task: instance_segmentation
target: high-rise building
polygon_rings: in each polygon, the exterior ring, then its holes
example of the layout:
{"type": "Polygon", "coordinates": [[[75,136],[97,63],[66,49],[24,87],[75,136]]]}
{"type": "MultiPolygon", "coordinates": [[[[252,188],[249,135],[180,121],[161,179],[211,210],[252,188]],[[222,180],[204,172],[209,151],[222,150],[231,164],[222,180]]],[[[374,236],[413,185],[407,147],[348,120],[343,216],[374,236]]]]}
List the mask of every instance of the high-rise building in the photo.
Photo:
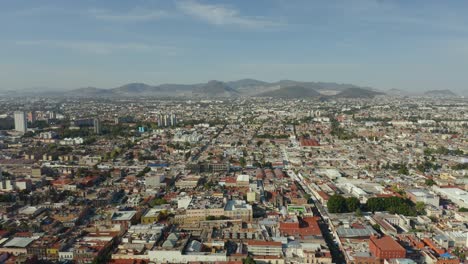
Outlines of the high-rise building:
{"type": "Polygon", "coordinates": [[[163,118],[163,123],[164,127],[170,126],[169,125],[169,120],[168,115],[164,115],[163,118]]]}
{"type": "Polygon", "coordinates": [[[158,126],[162,127],[175,126],[177,123],[177,118],[175,114],[171,113],[170,115],[168,114],[159,114],[157,121],[158,126]]]}
{"type": "Polygon", "coordinates": [[[27,118],[25,112],[19,111],[15,111],[14,114],[14,116],[15,130],[19,132],[26,133],[27,129],[27,118]]]}
{"type": "Polygon", "coordinates": [[[175,114],[173,112],[170,116],[170,120],[171,126],[176,126],[177,124],[177,118],[175,114]]]}
{"type": "Polygon", "coordinates": [[[101,123],[99,119],[94,119],[94,133],[97,134],[101,134],[101,123]]]}
{"type": "Polygon", "coordinates": [[[36,120],[36,115],[35,111],[32,111],[28,112],[27,118],[28,122],[34,123],[36,120]]]}

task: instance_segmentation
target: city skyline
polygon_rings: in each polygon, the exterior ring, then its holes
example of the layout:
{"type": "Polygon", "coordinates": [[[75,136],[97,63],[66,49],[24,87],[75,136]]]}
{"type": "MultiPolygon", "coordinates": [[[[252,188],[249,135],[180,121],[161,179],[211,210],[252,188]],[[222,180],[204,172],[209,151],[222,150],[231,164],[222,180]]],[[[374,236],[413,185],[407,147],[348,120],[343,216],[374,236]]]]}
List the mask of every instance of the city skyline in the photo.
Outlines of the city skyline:
{"type": "Polygon", "coordinates": [[[90,86],[110,88],[133,82],[153,84],[172,83],[199,83],[214,79],[225,81],[249,78],[272,82],[283,79],[345,83],[371,87],[385,91],[394,88],[421,92],[436,89],[448,89],[464,95],[468,78],[463,70],[468,66],[466,18],[463,13],[468,4],[457,1],[447,1],[443,3],[436,1],[352,1],[299,1],[292,5],[285,1],[193,1],[117,1],[107,2],[85,1],[75,2],[47,1],[39,3],[31,1],[1,3],[0,20],[3,34],[0,38],[0,79],[0,91],[34,88],[66,90],[90,86]]]}

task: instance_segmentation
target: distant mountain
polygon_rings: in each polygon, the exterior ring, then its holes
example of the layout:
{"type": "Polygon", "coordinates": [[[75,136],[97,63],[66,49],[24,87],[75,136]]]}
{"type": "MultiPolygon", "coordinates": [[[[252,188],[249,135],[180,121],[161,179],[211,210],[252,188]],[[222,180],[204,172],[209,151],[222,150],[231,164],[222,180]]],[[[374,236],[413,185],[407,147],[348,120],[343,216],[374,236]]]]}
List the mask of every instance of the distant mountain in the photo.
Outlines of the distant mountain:
{"type": "MultiPolygon", "coordinates": [[[[108,89],[104,89],[93,87],[83,87],[85,88],[80,88],[64,92],[66,93],[63,93],[67,96],[87,97],[102,96],[111,96],[113,95],[112,91],[108,89]]],[[[48,92],[50,93],[61,94],[58,92],[48,92]]]]}
{"type": "Polygon", "coordinates": [[[446,89],[442,90],[431,90],[424,93],[424,95],[428,96],[443,97],[453,97],[458,95],[454,93],[450,90],[446,89]]]}
{"type": "Polygon", "coordinates": [[[315,90],[324,95],[334,95],[348,88],[357,87],[359,86],[348,84],[344,84],[321,82],[305,82],[290,80],[281,80],[277,82],[272,82],[272,83],[260,81],[252,79],[245,79],[237,81],[231,82],[226,83],[230,86],[238,90],[242,94],[247,96],[251,96],[259,94],[265,92],[273,91],[282,88],[287,87],[298,86],[306,88],[315,90]]]}
{"type": "Polygon", "coordinates": [[[307,88],[313,89],[317,91],[324,90],[329,90],[342,91],[349,88],[358,88],[360,87],[354,85],[348,84],[331,83],[327,82],[302,82],[290,80],[282,80],[274,84],[281,86],[279,87],[297,86],[301,86],[307,88]]]}
{"type": "Polygon", "coordinates": [[[244,88],[249,87],[268,86],[271,85],[270,83],[253,79],[242,79],[240,80],[227,82],[226,84],[230,87],[234,89],[244,88]]]}
{"type": "Polygon", "coordinates": [[[295,85],[296,86],[283,87],[276,90],[264,92],[261,93],[256,95],[258,97],[263,97],[284,98],[300,98],[315,97],[319,97],[322,95],[321,94],[313,89],[295,85]]]}
{"type": "Polygon", "coordinates": [[[387,89],[386,94],[393,96],[407,96],[412,95],[406,91],[399,89],[393,88],[388,90],[387,89]]]}
{"type": "Polygon", "coordinates": [[[118,94],[129,95],[145,93],[150,93],[159,90],[158,87],[153,86],[142,83],[130,83],[116,88],[110,89],[112,93],[118,94]]]}
{"type": "Polygon", "coordinates": [[[350,84],[345,84],[322,82],[305,82],[290,80],[283,80],[276,82],[268,82],[252,79],[242,79],[237,81],[223,82],[214,80],[206,83],[192,84],[171,84],[151,85],[143,83],[130,83],[118,87],[107,89],[92,87],[88,87],[65,91],[57,89],[37,89],[6,91],[2,94],[6,96],[46,96],[59,97],[63,96],[78,97],[123,97],[142,96],[175,97],[179,96],[190,97],[192,96],[203,97],[264,96],[291,98],[305,97],[330,96],[339,95],[339,97],[372,97],[376,92],[368,88],[360,87],[350,84]],[[365,92],[352,92],[352,89],[361,89],[365,92]]]}
{"type": "Polygon", "coordinates": [[[196,96],[207,97],[225,97],[236,96],[240,95],[238,91],[237,90],[230,87],[225,83],[220,81],[212,80],[205,84],[197,86],[198,87],[193,88],[192,93],[192,94],[196,96]]]}
{"type": "Polygon", "coordinates": [[[177,91],[178,92],[191,92],[192,90],[196,85],[188,84],[163,84],[158,86],[158,88],[163,92],[177,91]]]}
{"type": "Polygon", "coordinates": [[[384,93],[371,90],[362,88],[354,87],[350,88],[348,88],[339,93],[335,95],[335,97],[344,98],[372,98],[378,95],[384,95],[384,93]]]}

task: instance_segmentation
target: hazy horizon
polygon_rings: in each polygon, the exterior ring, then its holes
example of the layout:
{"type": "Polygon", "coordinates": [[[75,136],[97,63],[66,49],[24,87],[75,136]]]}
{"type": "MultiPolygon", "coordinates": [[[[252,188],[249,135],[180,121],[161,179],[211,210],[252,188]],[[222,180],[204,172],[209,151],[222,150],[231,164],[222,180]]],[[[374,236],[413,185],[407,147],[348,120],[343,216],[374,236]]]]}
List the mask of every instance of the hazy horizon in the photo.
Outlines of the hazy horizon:
{"type": "Polygon", "coordinates": [[[468,6],[468,2],[454,1],[396,1],[367,0],[295,1],[294,5],[285,0],[239,1],[178,0],[165,1],[151,0],[131,1],[38,1],[27,0],[0,3],[0,27],[2,31],[0,38],[0,91],[34,89],[68,90],[85,87],[112,88],[135,82],[156,85],[167,83],[187,84],[202,83],[210,80],[231,81],[247,78],[270,82],[286,79],[300,81],[344,83],[375,88],[384,91],[394,88],[414,92],[448,89],[466,95],[468,76],[465,72],[468,67],[468,19],[464,13],[468,6]]]}

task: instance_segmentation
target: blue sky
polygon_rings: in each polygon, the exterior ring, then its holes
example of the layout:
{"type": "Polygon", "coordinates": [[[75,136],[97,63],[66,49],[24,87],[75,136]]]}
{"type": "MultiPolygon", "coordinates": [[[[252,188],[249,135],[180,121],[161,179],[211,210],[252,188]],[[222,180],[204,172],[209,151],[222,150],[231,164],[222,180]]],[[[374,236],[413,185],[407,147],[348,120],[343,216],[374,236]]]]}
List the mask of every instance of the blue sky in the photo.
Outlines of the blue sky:
{"type": "Polygon", "coordinates": [[[67,89],[89,86],[108,88],[131,82],[143,82],[151,84],[172,83],[195,83],[216,79],[226,81],[244,78],[253,78],[268,81],[287,79],[310,81],[328,81],[370,86],[383,90],[393,88],[418,91],[433,89],[448,89],[464,92],[468,87],[468,1],[408,0],[247,0],[225,1],[191,0],[140,0],[130,1],[64,0],[48,1],[26,0],[0,0],[0,89],[18,89],[36,87],[67,89]]]}

